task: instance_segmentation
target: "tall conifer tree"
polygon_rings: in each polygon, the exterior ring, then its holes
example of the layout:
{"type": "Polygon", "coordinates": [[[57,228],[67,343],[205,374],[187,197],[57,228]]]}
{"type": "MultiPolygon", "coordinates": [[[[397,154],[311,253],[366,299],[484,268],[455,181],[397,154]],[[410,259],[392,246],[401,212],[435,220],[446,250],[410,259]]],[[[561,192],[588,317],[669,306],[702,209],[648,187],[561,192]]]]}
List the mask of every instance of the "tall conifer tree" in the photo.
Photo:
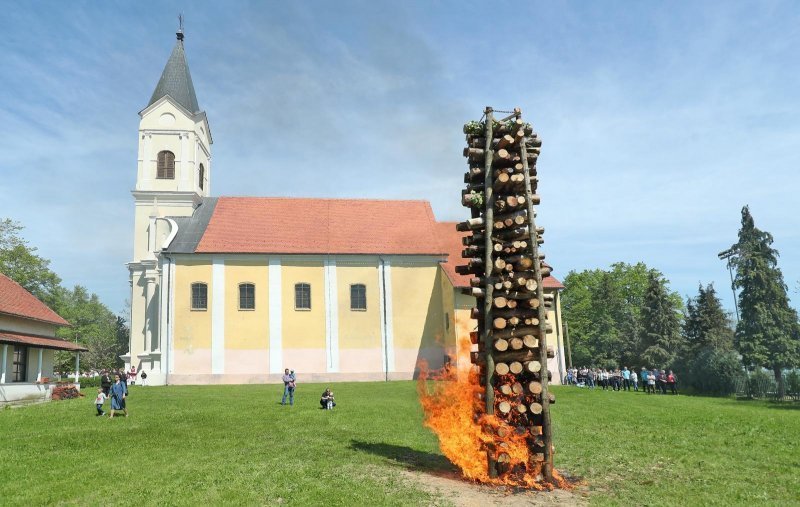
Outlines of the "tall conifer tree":
{"type": "Polygon", "coordinates": [[[682,348],[683,340],[680,331],[680,319],[671,300],[665,284],[656,273],[650,272],[648,276],[648,286],[642,310],[642,329],[641,338],[643,350],[642,357],[648,366],[662,368],[669,366],[678,355],[682,348]]]}
{"type": "Polygon", "coordinates": [[[719,351],[733,350],[733,337],[734,333],[729,317],[724,310],[712,283],[705,287],[700,284],[697,297],[688,299],[686,318],[684,326],[684,334],[689,355],[694,356],[703,349],[707,348],[719,351]]]}
{"type": "Polygon", "coordinates": [[[755,227],[749,208],[745,206],[742,210],[742,219],[738,242],[732,247],[738,254],[730,259],[736,270],[735,285],[741,290],[739,294],[739,305],[741,318],[736,328],[735,342],[745,364],[772,369],[780,390],[779,395],[783,397],[782,369],[797,365],[800,360],[800,334],[797,312],[789,306],[786,287],[781,270],[777,266],[778,251],[772,247],[773,239],[772,235],[755,227]]]}

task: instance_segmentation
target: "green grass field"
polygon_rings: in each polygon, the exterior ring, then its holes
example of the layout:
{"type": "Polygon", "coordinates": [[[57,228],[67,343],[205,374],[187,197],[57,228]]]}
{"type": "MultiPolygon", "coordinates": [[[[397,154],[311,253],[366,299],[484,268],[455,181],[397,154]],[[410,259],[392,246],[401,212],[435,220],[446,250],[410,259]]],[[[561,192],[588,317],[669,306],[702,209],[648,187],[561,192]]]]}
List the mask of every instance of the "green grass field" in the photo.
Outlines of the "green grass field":
{"type": "MultiPolygon", "coordinates": [[[[422,416],[412,382],[335,384],[338,407],[333,411],[319,410],[318,399],[324,385],[300,385],[294,407],[280,406],[280,386],[133,387],[129,401],[131,417],[111,420],[94,416],[93,397],[0,411],[0,504],[5,505],[190,505],[443,505],[447,500],[432,496],[400,474],[399,470],[443,471],[451,467],[439,453],[435,436],[421,426],[422,416]]],[[[647,396],[635,393],[591,392],[574,388],[556,388],[558,403],[553,407],[557,467],[584,478],[593,504],[665,505],[800,504],[800,409],[796,406],[695,397],[647,396]]]]}

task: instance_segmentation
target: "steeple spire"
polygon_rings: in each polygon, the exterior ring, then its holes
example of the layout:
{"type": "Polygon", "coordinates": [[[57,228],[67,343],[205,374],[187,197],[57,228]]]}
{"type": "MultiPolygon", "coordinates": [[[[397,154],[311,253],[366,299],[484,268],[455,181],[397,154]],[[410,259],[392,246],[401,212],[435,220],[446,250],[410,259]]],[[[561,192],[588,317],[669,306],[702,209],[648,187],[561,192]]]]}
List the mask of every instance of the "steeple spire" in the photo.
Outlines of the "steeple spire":
{"type": "Polygon", "coordinates": [[[182,16],[179,16],[179,29],[176,33],[177,38],[176,43],[163,71],[160,79],[148,103],[148,107],[163,97],[168,95],[191,113],[199,113],[200,110],[185,55],[183,41],[184,37],[182,16]]]}

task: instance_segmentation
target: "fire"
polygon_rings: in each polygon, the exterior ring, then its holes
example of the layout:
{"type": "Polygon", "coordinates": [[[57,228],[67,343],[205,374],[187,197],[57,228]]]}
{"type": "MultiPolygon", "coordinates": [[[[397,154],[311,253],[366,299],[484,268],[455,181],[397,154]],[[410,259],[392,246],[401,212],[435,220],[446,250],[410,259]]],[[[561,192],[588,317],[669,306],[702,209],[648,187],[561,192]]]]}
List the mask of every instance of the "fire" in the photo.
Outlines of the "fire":
{"type": "MultiPolygon", "coordinates": [[[[439,372],[429,372],[425,364],[421,364],[418,385],[419,396],[425,415],[424,425],[437,433],[442,453],[459,468],[464,478],[479,483],[522,487],[540,490],[567,487],[567,483],[553,470],[555,484],[542,482],[541,465],[530,454],[527,439],[536,435],[502,421],[495,416],[486,414],[483,398],[484,388],[480,385],[478,369],[470,363],[470,339],[462,335],[458,341],[458,360],[455,368],[445,369],[439,372]],[[488,453],[492,453],[504,472],[494,478],[489,476],[487,464],[488,453]]],[[[497,402],[508,398],[497,392],[497,402]]]]}

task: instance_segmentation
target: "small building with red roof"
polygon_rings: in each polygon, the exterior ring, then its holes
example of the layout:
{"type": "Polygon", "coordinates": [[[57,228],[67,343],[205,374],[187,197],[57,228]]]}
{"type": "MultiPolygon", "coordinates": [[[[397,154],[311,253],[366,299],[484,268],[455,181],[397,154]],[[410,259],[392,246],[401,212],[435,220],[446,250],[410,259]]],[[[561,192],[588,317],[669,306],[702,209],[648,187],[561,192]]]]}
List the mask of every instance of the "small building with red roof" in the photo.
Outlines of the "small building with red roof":
{"type": "Polygon", "coordinates": [[[80,351],[86,351],[86,347],[54,337],[58,327],[70,326],[68,322],[13,280],[0,272],[0,405],[13,402],[42,400],[49,399],[50,384],[49,380],[53,375],[54,351],[59,350],[75,352],[77,362],[80,351]]]}

